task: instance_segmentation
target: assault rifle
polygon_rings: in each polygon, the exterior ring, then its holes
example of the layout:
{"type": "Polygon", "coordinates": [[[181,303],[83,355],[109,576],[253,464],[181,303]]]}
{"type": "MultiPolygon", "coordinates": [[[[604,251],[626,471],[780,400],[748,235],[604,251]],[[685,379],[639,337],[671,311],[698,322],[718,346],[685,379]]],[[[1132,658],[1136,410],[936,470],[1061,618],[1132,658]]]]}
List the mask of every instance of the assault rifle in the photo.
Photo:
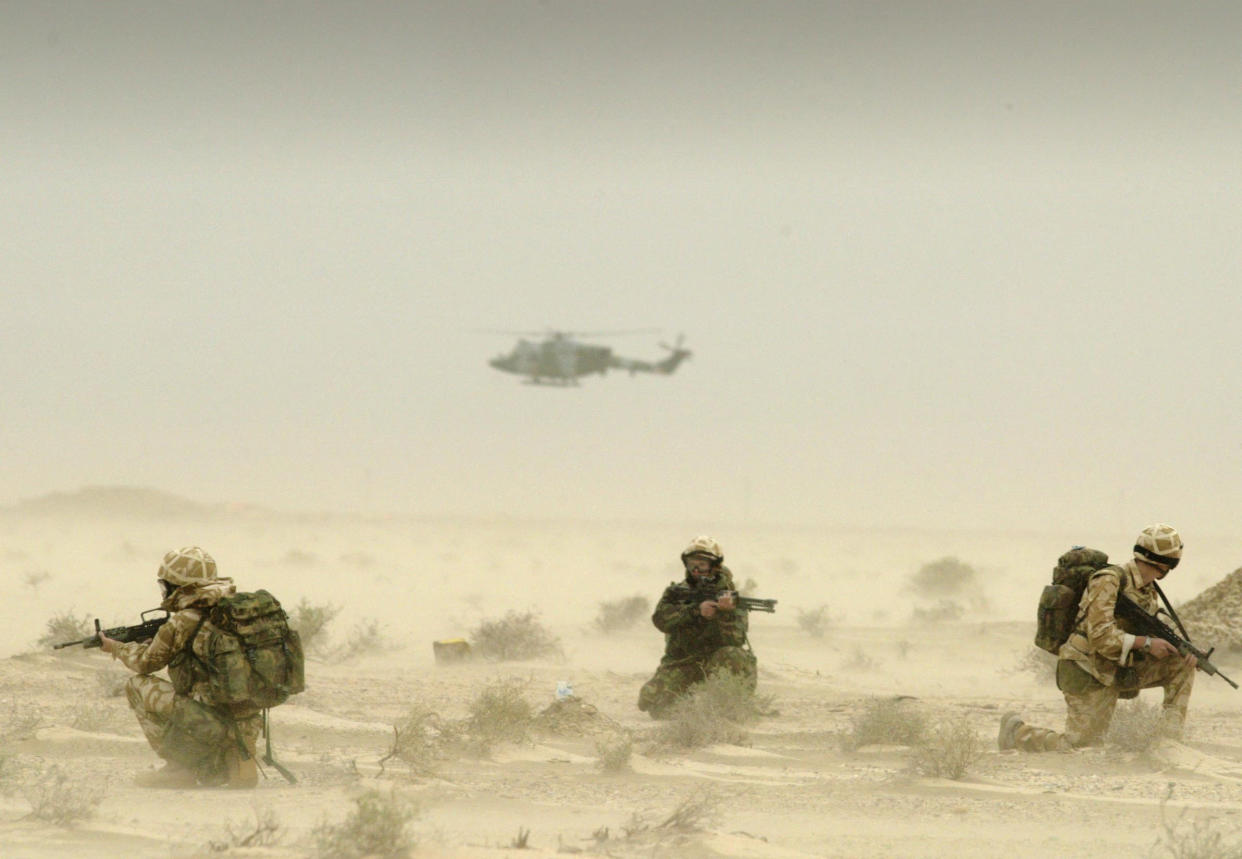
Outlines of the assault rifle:
{"type": "Polygon", "coordinates": [[[1127,622],[1136,634],[1164,639],[1176,648],[1182,656],[1193,655],[1197,658],[1197,668],[1210,676],[1219,676],[1235,689],[1239,688],[1237,684],[1221,672],[1209,661],[1215,648],[1209,648],[1206,652],[1198,648],[1185,638],[1179,636],[1172,628],[1156,617],[1148,613],[1123,593],[1119,593],[1115,610],[1116,617],[1127,622]]]}
{"type": "Polygon", "coordinates": [[[726,596],[733,596],[736,608],[748,611],[756,611],[770,613],[774,613],[777,600],[773,599],[764,599],[741,596],[734,591],[711,592],[703,591],[689,591],[673,598],[676,602],[685,604],[698,603],[708,600],[717,600],[726,596]]]}
{"type": "MultiPolygon", "coordinates": [[[[131,626],[124,626],[102,630],[107,637],[122,643],[148,640],[153,638],[158,631],[169,619],[170,613],[161,609],[151,609],[141,613],[141,623],[131,626]],[[163,616],[150,619],[146,616],[162,611],[163,616]]],[[[100,622],[97,617],[94,622],[96,633],[92,636],[75,641],[54,644],[54,650],[81,644],[85,648],[96,648],[101,646],[100,622]]]]}

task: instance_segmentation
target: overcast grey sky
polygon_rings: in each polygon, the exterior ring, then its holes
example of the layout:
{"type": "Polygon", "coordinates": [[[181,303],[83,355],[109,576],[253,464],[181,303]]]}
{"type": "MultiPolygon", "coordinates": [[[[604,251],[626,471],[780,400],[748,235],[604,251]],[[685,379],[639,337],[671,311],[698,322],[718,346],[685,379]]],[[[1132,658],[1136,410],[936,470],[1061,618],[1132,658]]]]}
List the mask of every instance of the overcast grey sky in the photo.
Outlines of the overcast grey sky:
{"type": "MultiPolygon", "coordinates": [[[[0,3],[0,232],[2,245],[0,503],[89,483],[143,484],[199,498],[256,502],[282,508],[767,521],[928,527],[1129,530],[1163,518],[1193,532],[1236,533],[1242,436],[1237,390],[1242,159],[1242,14],[1237,3],[551,3],[0,3]],[[485,365],[514,340],[476,328],[646,328],[685,333],[694,357],[673,377],[611,375],[570,390],[532,388],[485,365]]],[[[625,356],[660,358],[654,334],[607,341],[625,356]]]]}

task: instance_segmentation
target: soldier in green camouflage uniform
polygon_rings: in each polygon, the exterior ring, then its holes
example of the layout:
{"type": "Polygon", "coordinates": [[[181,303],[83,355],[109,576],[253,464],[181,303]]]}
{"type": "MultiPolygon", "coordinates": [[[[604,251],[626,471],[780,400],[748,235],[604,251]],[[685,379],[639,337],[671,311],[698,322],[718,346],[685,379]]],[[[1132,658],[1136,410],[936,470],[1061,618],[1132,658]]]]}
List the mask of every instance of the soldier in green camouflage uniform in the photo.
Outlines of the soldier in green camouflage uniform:
{"type": "Polygon", "coordinates": [[[757,663],[747,640],[748,612],[735,609],[733,596],[736,589],[731,572],[724,566],[721,548],[715,540],[705,536],[694,538],[681,557],[686,572],[684,581],[672,583],[665,591],[655,609],[652,619],[655,627],[666,635],[665,653],[655,674],[640,690],[638,708],[656,718],[662,718],[674,703],[693,686],[717,671],[726,670],[741,677],[752,692],[756,685],[757,663]]]}
{"type": "Polygon", "coordinates": [[[164,599],[160,606],[172,614],[150,642],[119,643],[101,634],[102,649],[138,674],[126,682],[126,696],[150,745],[167,763],[163,769],[138,776],[139,784],[156,787],[192,787],[198,784],[251,788],[258,782],[254,753],[262,722],[259,713],[226,714],[208,704],[201,648],[202,637],[196,635],[206,611],[224,597],[236,593],[231,578],[218,578],[215,560],[199,547],[188,547],[165,554],[157,575],[164,599]],[[166,667],[172,682],[152,675],[166,667]]]}
{"type": "Polygon", "coordinates": [[[1161,687],[1165,690],[1159,730],[1164,737],[1180,739],[1193,684],[1196,661],[1194,657],[1180,658],[1175,647],[1163,639],[1129,633],[1113,612],[1119,590],[1151,615],[1161,606],[1153,583],[1179,564],[1183,545],[1179,535],[1170,525],[1158,524],[1143,530],[1134,547],[1134,559],[1126,563],[1102,568],[1091,577],[1079,605],[1079,620],[1073,633],[1060,649],[1057,667],[1057,683],[1067,703],[1066,727],[1063,733],[1027,725],[1015,712],[1003,715],[997,743],[1002,750],[1015,748],[1025,751],[1061,751],[1101,743],[1109,727],[1119,697],[1134,697],[1140,689],[1161,687]]]}

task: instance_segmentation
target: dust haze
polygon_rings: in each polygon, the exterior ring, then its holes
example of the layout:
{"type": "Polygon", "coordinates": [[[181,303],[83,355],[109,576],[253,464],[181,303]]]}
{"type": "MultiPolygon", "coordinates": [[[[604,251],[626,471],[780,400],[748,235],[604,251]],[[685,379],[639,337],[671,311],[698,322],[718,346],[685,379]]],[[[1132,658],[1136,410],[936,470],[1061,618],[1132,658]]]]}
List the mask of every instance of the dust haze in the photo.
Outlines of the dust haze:
{"type": "Polygon", "coordinates": [[[1064,713],[1056,687],[1027,670],[1035,600],[1060,552],[1083,543],[1123,558],[1144,524],[1174,522],[1188,545],[1168,592],[1184,602],[1240,566],[1234,514],[1242,500],[1236,344],[1242,59],[1236,49],[1242,16],[1234,4],[552,3],[8,4],[0,7],[0,225],[6,266],[0,300],[0,379],[9,404],[0,431],[0,551],[8,608],[0,634],[0,706],[39,723],[22,737],[0,732],[0,851],[6,855],[195,855],[255,803],[220,791],[169,823],[161,799],[130,784],[154,760],[122,698],[99,696],[106,657],[37,649],[49,618],[64,612],[122,625],[156,603],[155,569],[167,549],[202,544],[242,589],[266,587],[287,603],[339,606],[333,642],[376,623],[383,651],[308,665],[309,692],[273,712],[277,745],[303,783],[264,780],[254,797],[281,816],[286,835],[262,855],[308,855],[317,823],[341,818],[361,789],[395,787],[418,802],[417,855],[493,855],[527,826],[536,850],[676,856],[1056,855],[1106,823],[1130,852],[1151,848],[1166,784],[1196,819],[1241,801],[1242,747],[1227,686],[1200,675],[1190,710],[1195,765],[1119,755],[1019,757],[994,752],[995,720],[1012,706],[1055,726],[1064,713]],[[642,745],[651,724],[633,705],[664,644],[647,622],[609,636],[591,626],[602,601],[658,592],[680,574],[677,552],[699,532],[719,538],[733,572],[780,606],[750,621],[761,686],[776,702],[745,743],[671,754],[642,745]],[[630,772],[599,774],[591,736],[542,736],[422,778],[379,771],[394,722],[420,701],[459,717],[481,687],[516,676],[539,709],[561,679],[638,743],[630,772]],[[655,329],[660,333],[583,339],[647,361],[681,333],[694,356],[669,377],[614,372],[565,389],[535,386],[486,366],[524,331],[655,329]],[[868,701],[897,694],[966,719],[991,746],[964,781],[912,775],[904,749],[841,744],[868,701]],[[437,668],[430,645],[513,610],[535,612],[564,645],[560,659],[437,668]],[[671,811],[697,785],[718,790],[741,817],[661,841],[590,841],[596,828],[671,811]],[[25,787],[50,764],[105,785],[98,814],[68,829],[33,818],[25,787]],[[924,563],[957,557],[977,573],[952,612],[909,584],[924,563]],[[809,636],[799,617],[823,607],[829,632],[809,636]]]}

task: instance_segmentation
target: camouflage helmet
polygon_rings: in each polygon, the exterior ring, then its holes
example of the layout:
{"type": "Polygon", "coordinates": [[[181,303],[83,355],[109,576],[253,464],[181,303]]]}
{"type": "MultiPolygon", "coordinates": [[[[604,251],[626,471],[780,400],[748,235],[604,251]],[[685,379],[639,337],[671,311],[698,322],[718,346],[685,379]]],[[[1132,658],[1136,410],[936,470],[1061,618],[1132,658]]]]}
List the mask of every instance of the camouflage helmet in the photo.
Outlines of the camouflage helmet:
{"type": "Polygon", "coordinates": [[[683,563],[691,556],[701,556],[709,558],[715,566],[723,563],[723,552],[719,543],[709,536],[703,535],[694,538],[681,554],[681,559],[683,563]]]}
{"type": "Polygon", "coordinates": [[[1157,523],[1146,528],[1139,534],[1133,549],[1135,559],[1149,563],[1170,570],[1178,565],[1182,553],[1183,543],[1179,534],[1173,526],[1163,523],[1157,523]]]}
{"type": "Polygon", "coordinates": [[[156,577],[178,587],[213,581],[217,580],[217,566],[215,560],[204,550],[194,545],[165,553],[156,577]]]}

